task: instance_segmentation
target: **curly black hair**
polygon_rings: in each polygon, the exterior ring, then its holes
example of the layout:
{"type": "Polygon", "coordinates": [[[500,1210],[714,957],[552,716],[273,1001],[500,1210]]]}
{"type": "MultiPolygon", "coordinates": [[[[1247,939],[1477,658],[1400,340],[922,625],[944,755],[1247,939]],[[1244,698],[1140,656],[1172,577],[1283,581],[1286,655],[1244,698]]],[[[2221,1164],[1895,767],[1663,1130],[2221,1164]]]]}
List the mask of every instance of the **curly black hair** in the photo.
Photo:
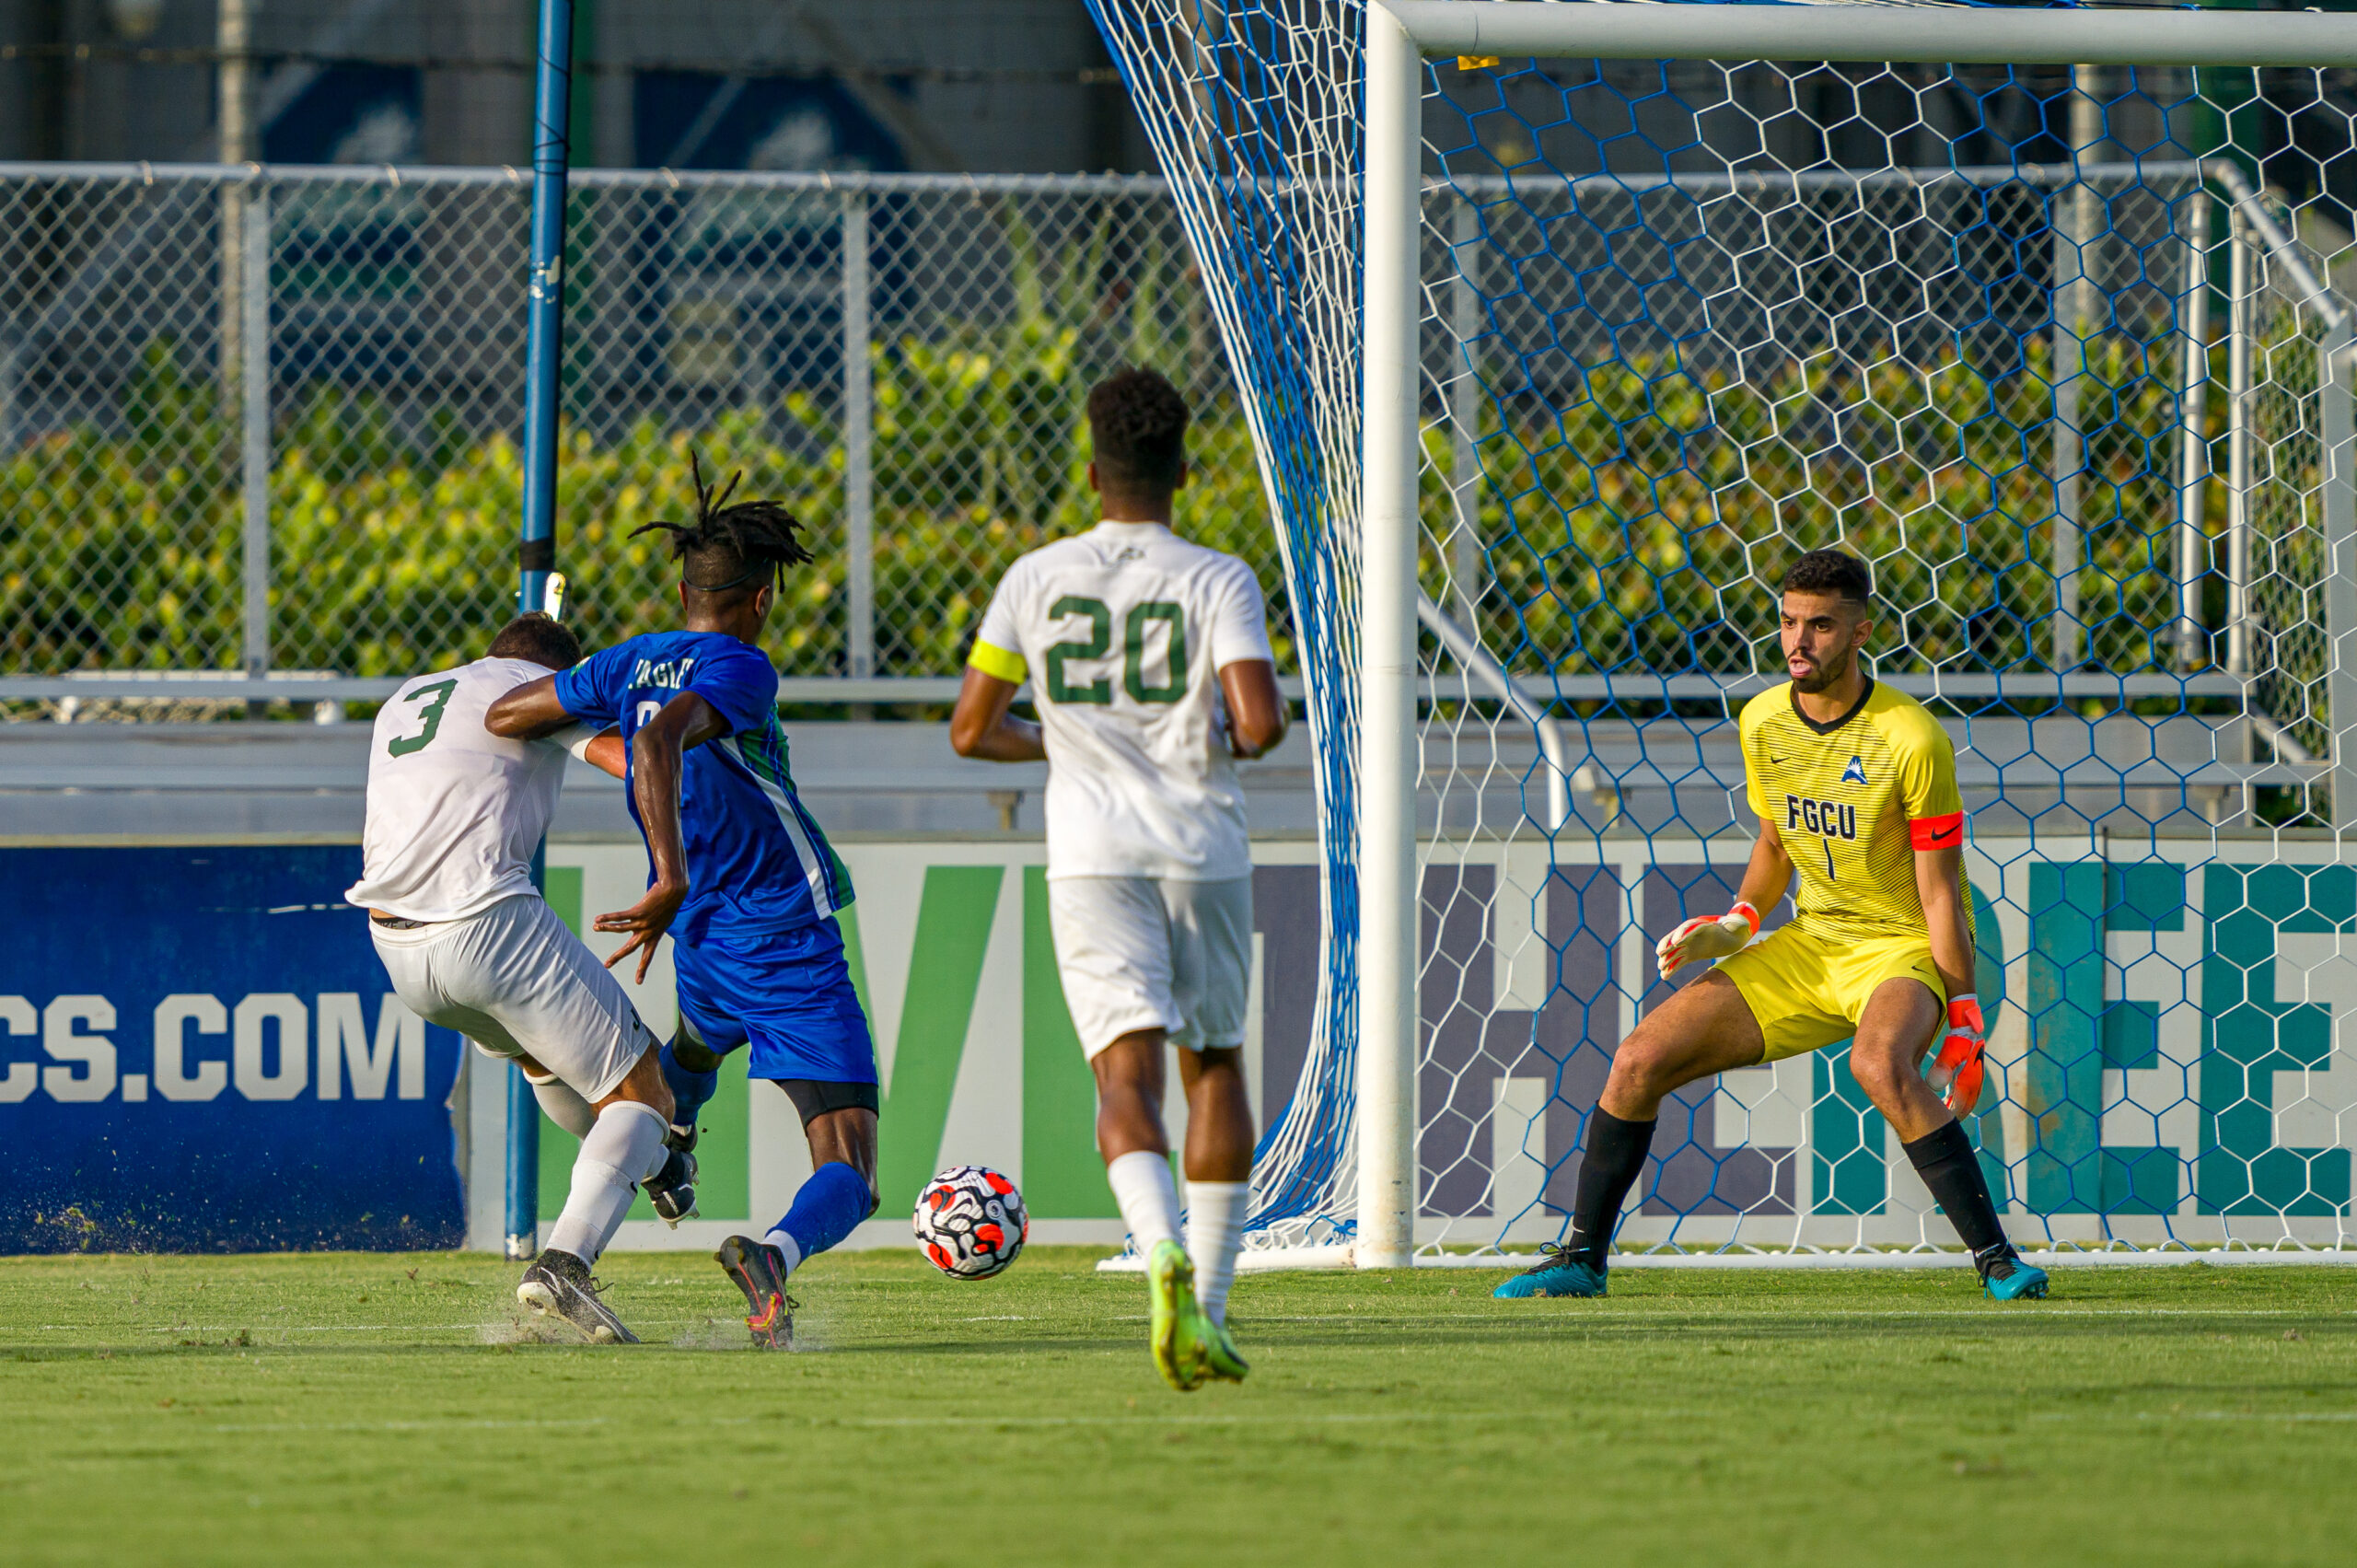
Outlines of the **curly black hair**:
{"type": "Polygon", "coordinates": [[[580,661],[583,653],[574,631],[542,612],[531,611],[514,618],[496,634],[488,650],[489,657],[523,659],[555,670],[568,669],[580,661]]]}
{"type": "Polygon", "coordinates": [[[1793,562],[1782,577],[1782,591],[1787,593],[1833,594],[1863,607],[1872,606],[1872,580],[1869,566],[1858,557],[1836,549],[1819,549],[1804,553],[1793,562]]]}
{"type": "Polygon", "coordinates": [[[716,492],[702,482],[699,459],[691,452],[691,477],[696,498],[696,519],[693,523],[653,522],[633,530],[633,536],[660,529],[671,533],[675,558],[681,563],[683,583],[691,589],[706,594],[726,594],[782,573],[783,567],[812,562],[816,558],[801,540],[805,527],[781,504],[766,499],[730,504],[730,498],[743,476],[740,470],[716,492]]]}
{"type": "Polygon", "coordinates": [[[1151,370],[1133,367],[1122,369],[1092,389],[1086,402],[1092,431],[1092,454],[1102,487],[1125,494],[1140,492],[1167,493],[1178,487],[1185,459],[1185,436],[1191,415],[1184,400],[1167,379],[1151,370]]]}

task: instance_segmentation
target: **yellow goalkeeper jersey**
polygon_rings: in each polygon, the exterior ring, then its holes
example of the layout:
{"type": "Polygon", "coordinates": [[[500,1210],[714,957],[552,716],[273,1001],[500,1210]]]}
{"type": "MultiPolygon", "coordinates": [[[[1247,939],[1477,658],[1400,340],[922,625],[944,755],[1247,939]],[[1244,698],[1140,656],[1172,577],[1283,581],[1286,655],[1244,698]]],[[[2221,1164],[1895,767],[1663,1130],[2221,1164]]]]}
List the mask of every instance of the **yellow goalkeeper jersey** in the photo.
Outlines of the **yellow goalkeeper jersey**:
{"type": "MultiPolygon", "coordinates": [[[[1799,876],[1796,924],[1822,938],[1853,940],[1927,932],[1915,877],[1914,851],[1960,845],[1966,830],[1952,744],[1941,725],[1915,700],[1882,682],[1871,681],[1856,706],[1832,723],[1819,725],[1798,711],[1789,681],[1747,702],[1738,722],[1750,807],[1774,825],[1799,876]]],[[[1964,900],[1969,927],[1971,903],[1968,886],[1964,900]]]]}

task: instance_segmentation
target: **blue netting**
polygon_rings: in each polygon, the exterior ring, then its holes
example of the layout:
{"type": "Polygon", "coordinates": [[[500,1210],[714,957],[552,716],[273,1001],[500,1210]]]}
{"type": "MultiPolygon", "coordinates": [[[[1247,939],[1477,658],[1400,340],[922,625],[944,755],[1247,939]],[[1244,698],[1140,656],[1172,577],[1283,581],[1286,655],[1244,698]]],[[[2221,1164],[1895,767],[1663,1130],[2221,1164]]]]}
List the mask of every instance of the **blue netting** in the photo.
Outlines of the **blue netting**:
{"type": "Polygon", "coordinates": [[[1263,1133],[1254,1224],[1328,1228],[1340,1217],[1335,1200],[1350,1154],[1356,998],[1353,751],[1341,739],[1354,733],[1356,624],[1349,535],[1334,499],[1355,492],[1356,444],[1320,413],[1333,400],[1317,372],[1356,346],[1355,265],[1338,276],[1315,245],[1320,207],[1353,202],[1356,136],[1329,144],[1317,115],[1325,94],[1350,90],[1356,33],[1303,31],[1284,4],[1182,7],[1182,14],[1089,0],[1091,10],[1154,138],[1221,325],[1253,430],[1284,557],[1317,761],[1324,867],[1325,970],[1303,1079],[1280,1120],[1263,1133]],[[1165,67],[1176,50],[1195,74],[1181,80],[1165,67]]]}
{"type": "MultiPolygon", "coordinates": [[[[2350,323],[2326,285],[2351,254],[2353,95],[2332,73],[1565,61],[1432,64],[1425,113],[1426,716],[1419,1235],[1428,1245],[1550,1239],[1564,1225],[1582,1128],[1619,1042],[1667,993],[1650,968],[1652,943],[1685,917],[1724,908],[1753,836],[1734,744],[1735,707],[1782,679],[1771,584],[1800,550],[1840,544],[1874,563],[1883,613],[1875,673],[1928,701],[1954,736],[1969,807],[1981,974],[1997,1067],[1971,1129],[2016,1231],[2061,1238],[2339,1238],[2357,1130],[2357,1051],[2343,1054],[2328,997],[2357,928],[2357,882],[2304,833],[2335,823],[2332,636],[2357,630],[2357,599],[2325,571],[2329,539],[2357,536],[2348,484],[2331,480],[2350,402],[2318,370],[2350,323]]],[[[1357,442],[1358,8],[1341,3],[1093,4],[1172,181],[1253,414],[1298,615],[1324,791],[1329,970],[1309,1069],[1264,1148],[1262,1218],[1288,1235],[1347,1227],[1357,442]]],[[[1836,1047],[1675,1096],[1623,1243],[1952,1244],[1836,1047]]]]}

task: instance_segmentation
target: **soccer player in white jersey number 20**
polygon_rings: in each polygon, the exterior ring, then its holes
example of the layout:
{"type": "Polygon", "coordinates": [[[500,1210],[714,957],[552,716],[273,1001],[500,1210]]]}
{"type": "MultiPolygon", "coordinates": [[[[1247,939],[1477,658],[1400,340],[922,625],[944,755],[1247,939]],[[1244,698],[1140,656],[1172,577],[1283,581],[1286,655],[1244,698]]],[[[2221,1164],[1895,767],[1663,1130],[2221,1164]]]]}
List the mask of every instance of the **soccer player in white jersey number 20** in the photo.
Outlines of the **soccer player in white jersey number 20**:
{"type": "Polygon", "coordinates": [[[580,648],[568,628],[539,614],[518,617],[497,634],[485,659],[408,680],[381,710],[372,733],[361,880],[345,892],[346,901],[368,912],[372,938],[400,998],[426,1020],[466,1035],[487,1055],[517,1061],[551,1119],[583,1139],[565,1205],[518,1287],[518,1300],[537,1312],[557,1314],[594,1341],[636,1341],[598,1294],[589,1273],[644,1182],[660,1214],[674,1224],[692,1202],[686,1158],[664,1144],[673,1099],[659,1069],[656,1042],[618,981],[543,901],[530,880],[530,862],[552,816],[568,755],[621,743],[583,727],[540,741],[506,740],[485,731],[484,712],[510,690],[579,662],[580,648]]]}
{"type": "Polygon", "coordinates": [[[1225,1328],[1225,1306],[1248,1200],[1254,1133],[1241,1064],[1253,933],[1249,847],[1234,758],[1259,756],[1281,741],[1285,726],[1258,581],[1243,561],[1180,540],[1170,528],[1174,493],[1185,482],[1188,408],[1162,377],[1133,368],[1094,388],[1086,403],[1094,444],[1089,477],[1103,504],[1099,526],[1028,554],[1008,570],[981,623],[952,721],[953,746],[964,757],[1050,762],[1045,811],[1051,924],[1064,996],[1098,1086],[1097,1143],[1132,1237],[1148,1261],[1154,1359],[1164,1378],[1183,1392],[1212,1377],[1240,1381],[1248,1370],[1225,1328]],[[1161,1115],[1165,1041],[1178,1046],[1189,1109],[1185,1245],[1161,1115]],[[1012,717],[1009,707],[1028,672],[1039,722],[1012,717]]]}

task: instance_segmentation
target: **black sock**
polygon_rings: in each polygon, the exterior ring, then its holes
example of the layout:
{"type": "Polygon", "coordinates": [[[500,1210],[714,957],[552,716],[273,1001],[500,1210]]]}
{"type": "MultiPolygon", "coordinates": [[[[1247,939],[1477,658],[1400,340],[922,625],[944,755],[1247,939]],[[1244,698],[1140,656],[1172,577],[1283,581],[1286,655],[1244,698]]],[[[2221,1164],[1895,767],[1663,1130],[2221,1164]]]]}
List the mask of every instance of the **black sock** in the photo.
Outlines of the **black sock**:
{"type": "Polygon", "coordinates": [[[2005,1244],[2006,1239],[1976,1154],[1960,1122],[1953,1121],[1930,1134],[1901,1145],[1920,1176],[1976,1258],[2005,1244]]]}
{"type": "Polygon", "coordinates": [[[1601,1273],[1620,1208],[1642,1169],[1656,1127],[1656,1121],[1629,1121],[1614,1116],[1598,1107],[1592,1112],[1586,1131],[1586,1145],[1576,1183],[1570,1244],[1578,1259],[1601,1273]]]}

